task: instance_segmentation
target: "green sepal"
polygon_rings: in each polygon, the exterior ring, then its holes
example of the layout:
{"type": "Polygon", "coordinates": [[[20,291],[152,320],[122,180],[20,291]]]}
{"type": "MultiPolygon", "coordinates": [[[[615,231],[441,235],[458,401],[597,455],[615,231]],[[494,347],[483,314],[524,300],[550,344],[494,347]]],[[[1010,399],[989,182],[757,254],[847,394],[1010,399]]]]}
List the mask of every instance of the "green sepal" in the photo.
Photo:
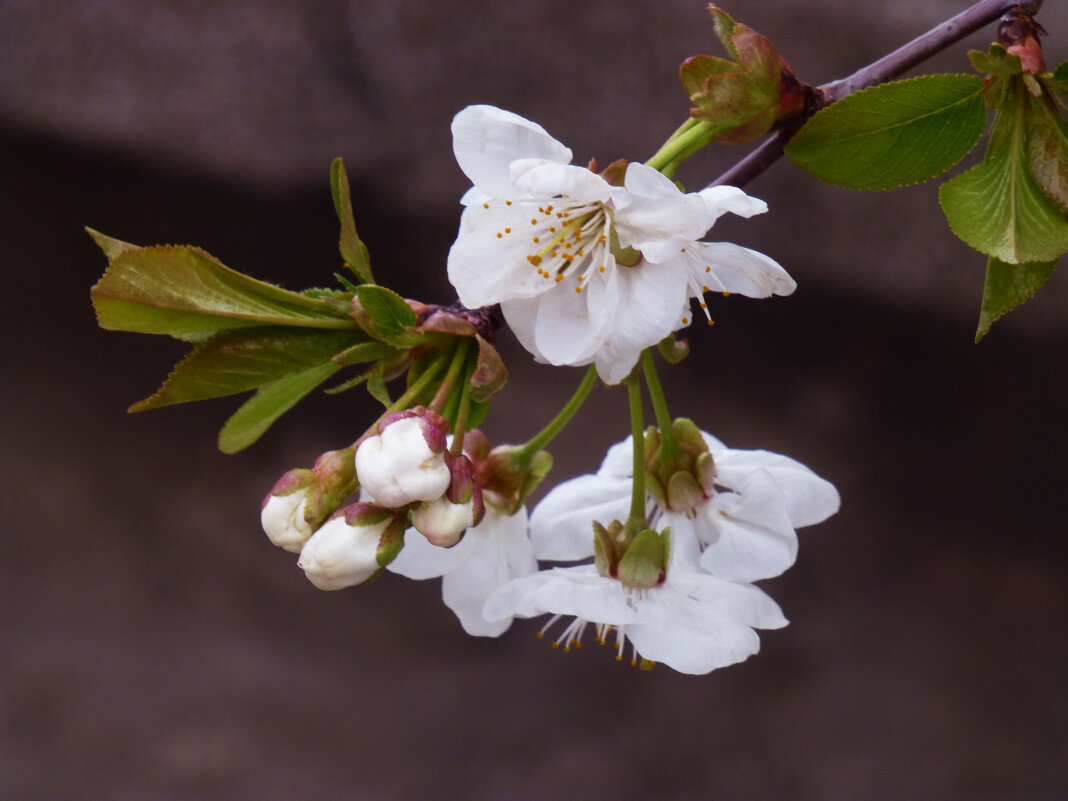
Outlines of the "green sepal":
{"type": "Polygon", "coordinates": [[[392,402],[386,382],[380,372],[373,372],[367,379],[367,389],[370,395],[385,407],[388,408],[392,405],[392,402]]]}
{"type": "Polygon", "coordinates": [[[677,338],[675,334],[670,334],[657,344],[657,349],[661,356],[670,364],[678,364],[688,356],[690,352],[688,340],[677,338]]]}
{"type": "Polygon", "coordinates": [[[1056,261],[1019,264],[1007,264],[991,257],[988,262],[984,285],[982,305],[975,340],[976,344],[988,333],[993,323],[1009,311],[1030,299],[1052,274],[1056,261]]]}
{"type": "Polygon", "coordinates": [[[427,341],[427,336],[414,328],[418,322],[417,316],[400,295],[382,286],[364,285],[356,288],[353,306],[353,315],[362,328],[373,337],[395,347],[405,349],[414,347],[427,341]]]}
{"type": "Polygon", "coordinates": [[[981,137],[986,120],[982,79],[972,74],[930,75],[874,86],[847,96],[823,109],[811,118],[785,148],[785,153],[802,169],[820,180],[854,189],[883,190],[927,181],[946,171],[973,149],[981,137]]]}
{"type": "Polygon", "coordinates": [[[1021,85],[1017,85],[994,119],[984,161],[942,185],[939,192],[939,200],[950,227],[956,235],[971,247],[1002,262],[1017,264],[1055,260],[1068,249],[1068,219],[1055,202],[1039,187],[1031,173],[1031,160],[1027,144],[1032,101],[1021,85]]]}
{"type": "Polygon", "coordinates": [[[670,535],[668,528],[662,533],[647,528],[638,533],[630,543],[625,552],[619,560],[617,572],[618,579],[627,587],[638,589],[647,589],[655,587],[662,583],[665,577],[668,562],[670,535]]]}
{"type": "Polygon", "coordinates": [[[594,562],[599,575],[606,577],[615,577],[617,573],[618,559],[616,552],[614,538],[604,526],[597,521],[593,521],[594,555],[594,562]]]}
{"type": "Polygon", "coordinates": [[[235,453],[254,443],[275,421],[316,387],[341,368],[333,362],[326,362],[303,371],[286,376],[263,386],[228,419],[221,430],[218,441],[218,448],[225,453],[235,453]]]}
{"type": "Polygon", "coordinates": [[[348,178],[341,158],[337,158],[331,163],[330,182],[334,206],[341,225],[339,248],[340,253],[345,262],[363,284],[375,284],[370,265],[370,260],[367,248],[357,235],[354,222],[348,178]]]}
{"type": "Polygon", "coordinates": [[[404,534],[408,524],[408,513],[395,513],[394,518],[382,533],[376,552],[376,561],[381,567],[385,567],[395,559],[404,546],[404,534]]]}
{"type": "Polygon", "coordinates": [[[323,329],[356,330],[357,324],[327,300],[311,298],[250,277],[226,267],[200,248],[184,246],[157,246],[148,248],[133,247],[121,250],[111,261],[104,274],[90,292],[99,324],[104,329],[168,335],[188,341],[201,341],[218,331],[269,324],[323,329]]]}
{"type": "Polygon", "coordinates": [[[305,371],[312,367],[334,361],[339,353],[360,346],[353,344],[367,338],[362,332],[327,331],[271,326],[222,332],[197,345],[177,365],[157,392],[131,406],[128,411],[136,412],[168,405],[238,394],[270,383],[287,375],[305,371]]]}

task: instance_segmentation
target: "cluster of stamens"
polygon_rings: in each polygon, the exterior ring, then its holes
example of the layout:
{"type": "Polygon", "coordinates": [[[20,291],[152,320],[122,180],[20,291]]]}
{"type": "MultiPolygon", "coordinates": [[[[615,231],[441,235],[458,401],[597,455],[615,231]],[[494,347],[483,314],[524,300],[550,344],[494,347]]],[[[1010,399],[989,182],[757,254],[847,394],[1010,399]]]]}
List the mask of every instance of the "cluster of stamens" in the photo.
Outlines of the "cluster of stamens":
{"type": "Polygon", "coordinates": [[[497,238],[515,235],[529,236],[533,251],[526,257],[541,278],[559,283],[573,275],[575,292],[582,293],[588,281],[589,271],[595,269],[601,273],[605,273],[608,237],[611,224],[611,213],[603,203],[598,202],[560,209],[552,204],[539,205],[535,214],[531,203],[532,214],[529,221],[530,227],[522,226],[523,231],[508,227],[496,233],[497,238]]]}
{"type": "MultiPolygon", "coordinates": [[[[560,636],[552,644],[553,649],[558,649],[562,647],[565,652],[570,652],[572,647],[577,649],[582,647],[582,638],[588,625],[594,626],[597,643],[602,646],[608,645],[608,638],[614,631],[615,637],[616,661],[624,662],[624,648],[626,644],[625,627],[608,624],[594,623],[575,617],[564,629],[560,636]]],[[[557,614],[552,616],[536,635],[539,639],[543,639],[547,630],[551,627],[563,616],[557,614]]],[[[632,643],[632,655],[630,661],[630,666],[638,666],[640,658],[632,643]]]]}

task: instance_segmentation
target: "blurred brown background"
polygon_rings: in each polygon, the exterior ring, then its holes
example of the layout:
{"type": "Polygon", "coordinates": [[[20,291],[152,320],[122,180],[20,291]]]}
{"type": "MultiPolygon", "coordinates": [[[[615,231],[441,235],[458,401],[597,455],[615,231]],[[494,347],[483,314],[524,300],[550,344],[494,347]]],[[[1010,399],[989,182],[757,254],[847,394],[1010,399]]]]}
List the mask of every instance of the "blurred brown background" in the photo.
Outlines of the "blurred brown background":
{"type": "MultiPolygon", "coordinates": [[[[134,243],[198,243],[233,267],[295,288],[328,282],[339,264],[327,176],[330,159],[344,156],[354,185],[355,215],[381,281],[428,302],[451,300],[443,269],[466,181],[453,163],[447,123],[464,104],[488,101],[537,120],[584,159],[647,158],[684,117],[688,103],[674,76],[685,56],[720,52],[702,2],[473,3],[370,0],[166,2],[0,0],[0,179],[5,391],[0,398],[0,462],[7,501],[0,545],[0,798],[31,801],[158,799],[733,799],[1051,801],[1068,796],[1064,629],[1068,583],[1065,482],[1068,319],[1064,275],[973,346],[984,262],[947,233],[932,186],[866,195],[817,185],[784,161],[747,187],[772,207],[762,219],[718,223],[710,238],[734,239],[775,256],[800,283],[793,298],[759,302],[733,298],[715,305],[716,328],[694,330],[694,356],[667,376],[672,406],[735,447],[785,451],[837,483],[845,503],[838,517],[803,534],[800,561],[786,576],[764,584],[794,622],[763,637],[763,652],[746,663],[699,678],[623,668],[594,646],[565,656],[533,637],[540,624],[522,621],[498,641],[469,639],[440,601],[438,584],[387,576],[372,586],[323,594],[258,529],[258,502],[279,474],[355,437],[375,413],[362,394],[312,398],[245,453],[229,458],[214,450],[214,433],[236,404],[229,400],[126,417],[125,406],[153,391],[185,348],[173,341],[98,331],[87,292],[106,264],[81,228],[85,224],[134,243]]],[[[800,77],[814,84],[841,77],[966,6],[942,0],[872,4],[773,1],[725,6],[779,45],[800,77]]],[[[497,441],[525,440],[566,398],[581,372],[539,368],[502,335],[512,379],[486,428],[497,441]]],[[[595,468],[606,446],[625,435],[625,396],[604,389],[554,448],[556,481],[595,468]]],[[[1041,14],[1050,66],[1068,58],[1068,9],[1050,0],[1041,14]]],[[[678,177],[696,189],[741,155],[724,147],[695,158],[678,177]]],[[[988,45],[992,27],[935,60],[926,71],[968,71],[964,49],[988,45]]]]}

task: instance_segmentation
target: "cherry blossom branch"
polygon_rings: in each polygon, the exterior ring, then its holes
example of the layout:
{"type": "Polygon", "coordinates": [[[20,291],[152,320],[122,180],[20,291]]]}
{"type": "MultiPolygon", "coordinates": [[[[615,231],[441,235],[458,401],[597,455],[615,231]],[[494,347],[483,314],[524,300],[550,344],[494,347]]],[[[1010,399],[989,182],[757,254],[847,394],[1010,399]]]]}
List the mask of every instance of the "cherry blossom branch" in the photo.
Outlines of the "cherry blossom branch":
{"type": "MultiPolygon", "coordinates": [[[[814,90],[816,101],[810,113],[858,90],[893,79],[942,50],[997,19],[1007,10],[1019,5],[1029,14],[1036,14],[1044,1],[1012,2],[1005,0],[982,0],[974,5],[885,56],[845,78],[823,84],[814,90]]],[[[782,131],[766,139],[744,158],[713,181],[709,186],[725,185],[742,186],[770,167],[781,155],[793,131],[782,131]]]]}

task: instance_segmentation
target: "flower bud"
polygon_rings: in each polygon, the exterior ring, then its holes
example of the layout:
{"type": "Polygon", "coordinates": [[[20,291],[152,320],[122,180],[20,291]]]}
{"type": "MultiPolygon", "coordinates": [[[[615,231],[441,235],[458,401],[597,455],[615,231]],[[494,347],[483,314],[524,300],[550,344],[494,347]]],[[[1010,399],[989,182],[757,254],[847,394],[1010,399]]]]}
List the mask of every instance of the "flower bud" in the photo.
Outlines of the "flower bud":
{"type": "Polygon", "coordinates": [[[442,497],[415,504],[411,511],[411,523],[432,544],[443,547],[450,547],[459,541],[466,529],[479,523],[485,512],[481,489],[474,479],[474,468],[469,458],[463,455],[457,457],[445,456],[451,474],[450,485],[442,497]]]}
{"type": "Polygon", "coordinates": [[[645,433],[646,475],[647,490],[659,504],[669,511],[683,513],[693,512],[714,494],[715,465],[712,455],[697,426],[691,420],[680,418],[672,422],[670,446],[657,428],[649,428],[645,433]]]}
{"type": "Polygon", "coordinates": [[[358,448],[355,455],[355,467],[361,485],[383,506],[399,508],[415,501],[428,501],[441,497],[450,484],[451,476],[444,457],[448,424],[442,416],[421,406],[417,408],[387,416],[378,427],[379,433],[368,438],[358,448]]]}
{"type": "Polygon", "coordinates": [[[521,461],[517,456],[526,452],[521,447],[505,445],[492,448],[488,439],[479,429],[473,429],[465,434],[464,449],[470,457],[474,466],[477,480],[486,501],[507,514],[515,514],[552,467],[552,456],[546,451],[540,451],[521,461]]]}
{"type": "Polygon", "coordinates": [[[298,552],[322,521],[335,511],[358,486],[353,461],[353,448],[329,451],[319,456],[312,469],[296,468],[283,475],[264,499],[261,508],[261,522],[266,533],[273,543],[289,551],[298,552]]]}
{"type": "Polygon", "coordinates": [[[607,528],[595,520],[593,524],[594,534],[595,565],[600,576],[617,579],[625,586],[635,589],[649,589],[660,585],[665,581],[670,553],[670,528],[662,532],[630,522],[623,524],[614,519],[607,528]]]}
{"type": "Polygon", "coordinates": [[[321,590],[335,590],[363,583],[374,577],[396,556],[403,544],[404,517],[380,506],[359,502],[339,510],[308,539],[301,551],[298,566],[303,569],[311,582],[321,590]]]}

